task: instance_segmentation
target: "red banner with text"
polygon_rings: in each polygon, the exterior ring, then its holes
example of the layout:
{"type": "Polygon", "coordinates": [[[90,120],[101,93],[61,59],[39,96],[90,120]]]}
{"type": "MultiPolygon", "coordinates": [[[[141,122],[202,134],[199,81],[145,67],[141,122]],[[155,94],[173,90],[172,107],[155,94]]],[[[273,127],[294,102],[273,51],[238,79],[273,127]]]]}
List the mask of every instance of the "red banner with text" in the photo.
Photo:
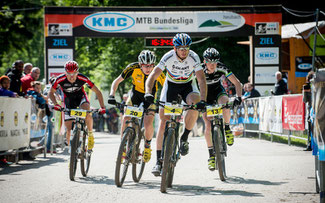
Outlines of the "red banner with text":
{"type": "Polygon", "coordinates": [[[295,96],[283,96],[282,101],[282,105],[283,109],[282,114],[282,121],[283,129],[290,130],[294,130],[301,131],[305,130],[305,105],[303,101],[303,97],[302,95],[299,95],[295,96]]]}

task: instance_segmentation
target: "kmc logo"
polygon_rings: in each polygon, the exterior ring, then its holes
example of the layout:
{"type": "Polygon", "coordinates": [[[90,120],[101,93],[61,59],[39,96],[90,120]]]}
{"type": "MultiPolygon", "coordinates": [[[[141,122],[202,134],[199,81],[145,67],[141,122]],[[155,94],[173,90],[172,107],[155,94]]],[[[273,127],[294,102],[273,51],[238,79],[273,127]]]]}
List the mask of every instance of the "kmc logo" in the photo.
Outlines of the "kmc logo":
{"type": "Polygon", "coordinates": [[[98,13],[92,14],[86,17],[83,22],[84,26],[88,28],[89,29],[99,32],[113,32],[125,30],[130,28],[135,25],[135,20],[131,17],[125,14],[119,13],[110,13],[105,12],[101,13],[98,13]]]}

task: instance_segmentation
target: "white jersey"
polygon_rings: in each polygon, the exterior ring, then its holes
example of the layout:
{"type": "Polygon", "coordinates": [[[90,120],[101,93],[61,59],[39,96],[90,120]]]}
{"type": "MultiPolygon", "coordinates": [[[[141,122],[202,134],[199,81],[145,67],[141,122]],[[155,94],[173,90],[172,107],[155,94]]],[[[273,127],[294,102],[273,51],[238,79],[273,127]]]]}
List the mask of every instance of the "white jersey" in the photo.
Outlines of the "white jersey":
{"type": "Polygon", "coordinates": [[[188,56],[185,60],[181,61],[177,56],[175,51],[171,50],[164,55],[157,66],[159,68],[163,71],[166,69],[167,80],[171,82],[180,84],[183,83],[187,83],[194,79],[195,78],[194,73],[195,72],[201,70],[202,70],[202,68],[200,64],[200,59],[198,55],[190,49],[188,56]]]}

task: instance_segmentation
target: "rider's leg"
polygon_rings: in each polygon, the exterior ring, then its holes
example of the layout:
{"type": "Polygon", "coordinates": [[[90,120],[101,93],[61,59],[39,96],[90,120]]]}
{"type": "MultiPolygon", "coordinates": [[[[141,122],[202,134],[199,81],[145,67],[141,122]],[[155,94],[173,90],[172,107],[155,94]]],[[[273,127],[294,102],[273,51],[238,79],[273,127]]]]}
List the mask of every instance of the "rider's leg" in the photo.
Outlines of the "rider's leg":
{"type": "MultiPolygon", "coordinates": [[[[93,121],[92,114],[88,113],[85,119],[86,125],[88,129],[88,149],[91,150],[92,150],[94,146],[94,142],[93,127],[93,121]]],[[[80,105],[80,108],[86,110],[90,110],[90,104],[87,102],[85,102],[80,105]]]]}
{"type": "MultiPolygon", "coordinates": [[[[184,120],[185,126],[184,131],[181,137],[181,147],[180,149],[181,153],[183,156],[187,154],[188,152],[189,147],[188,144],[188,136],[191,131],[193,128],[197,120],[199,112],[195,110],[188,110],[186,113],[184,120]]],[[[186,103],[189,104],[189,105],[198,103],[200,100],[200,94],[196,92],[192,92],[188,94],[186,98],[186,103]]]]}
{"type": "Polygon", "coordinates": [[[144,116],[144,123],[145,133],[144,131],[145,139],[145,146],[143,158],[144,162],[148,162],[150,160],[151,156],[151,151],[152,151],[150,147],[151,147],[151,142],[154,132],[153,122],[154,120],[154,113],[151,112],[144,116]]]}
{"type": "MultiPolygon", "coordinates": [[[[224,121],[225,131],[227,142],[227,143],[229,146],[233,145],[234,140],[234,136],[231,131],[229,126],[231,114],[230,116],[230,109],[228,108],[224,108],[223,111],[223,115],[224,121]]],[[[218,99],[218,103],[220,104],[224,104],[228,102],[229,102],[229,100],[228,96],[224,95],[218,99]]]]}
{"type": "Polygon", "coordinates": [[[121,127],[121,133],[120,131],[121,135],[121,140],[123,138],[123,134],[125,129],[127,126],[126,122],[131,119],[129,118],[131,117],[123,116],[122,119],[121,124],[122,122],[121,127]]]}
{"type": "Polygon", "coordinates": [[[205,138],[207,145],[209,154],[208,165],[208,169],[213,171],[214,169],[215,171],[215,154],[212,141],[211,132],[211,123],[208,117],[206,111],[203,115],[203,117],[205,124],[205,138]]]}
{"type": "Polygon", "coordinates": [[[65,120],[66,134],[66,139],[68,147],[70,145],[70,141],[72,126],[73,120],[67,120],[66,122],[65,120]]]}

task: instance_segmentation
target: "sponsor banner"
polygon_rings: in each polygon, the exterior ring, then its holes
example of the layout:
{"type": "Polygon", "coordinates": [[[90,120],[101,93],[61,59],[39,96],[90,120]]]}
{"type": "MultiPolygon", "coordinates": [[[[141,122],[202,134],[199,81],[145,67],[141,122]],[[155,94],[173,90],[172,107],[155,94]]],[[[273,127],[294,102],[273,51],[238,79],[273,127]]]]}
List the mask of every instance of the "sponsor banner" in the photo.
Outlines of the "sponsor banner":
{"type": "Polygon", "coordinates": [[[46,136],[45,135],[47,128],[48,117],[46,115],[45,109],[40,109],[36,103],[36,100],[32,100],[31,106],[30,127],[30,137],[33,138],[40,138],[44,136],[46,136]]]}
{"type": "Polygon", "coordinates": [[[73,35],[72,28],[72,23],[66,23],[62,24],[56,23],[50,23],[46,26],[48,26],[47,33],[48,35],[46,36],[71,36],[73,35]]]}
{"type": "Polygon", "coordinates": [[[280,22],[258,22],[256,23],[255,24],[255,35],[278,35],[280,34],[279,23],[280,22]]]}
{"type": "Polygon", "coordinates": [[[31,111],[31,99],[19,98],[14,98],[0,97],[0,151],[5,151],[29,146],[30,136],[30,124],[29,126],[31,111]]]}
{"type": "Polygon", "coordinates": [[[270,127],[269,131],[278,133],[282,133],[283,132],[282,125],[282,96],[275,96],[270,98],[270,103],[269,103],[271,110],[268,112],[271,114],[270,117],[270,123],[269,127],[270,127]]]}
{"type": "Polygon", "coordinates": [[[255,48],[255,55],[254,60],[255,58],[255,63],[256,65],[275,64],[279,64],[279,49],[278,47],[274,47],[272,48],[255,48]]]}
{"type": "Polygon", "coordinates": [[[250,124],[259,124],[259,100],[257,97],[256,99],[252,98],[253,99],[248,99],[244,100],[243,104],[244,106],[244,119],[243,123],[250,124]]]}
{"type": "Polygon", "coordinates": [[[60,75],[65,72],[64,68],[49,68],[48,71],[48,78],[52,77],[56,77],[60,75]]]}
{"type": "Polygon", "coordinates": [[[302,95],[298,95],[296,96],[283,96],[282,102],[283,108],[282,119],[283,125],[283,129],[290,130],[294,130],[303,131],[305,128],[304,115],[305,117],[305,105],[303,102],[303,97],[302,95]]]}
{"type": "Polygon", "coordinates": [[[73,60],[73,49],[48,49],[48,66],[64,66],[65,63],[70,60],[73,60]]]}
{"type": "Polygon", "coordinates": [[[255,69],[255,84],[276,83],[274,82],[276,81],[275,72],[276,72],[280,69],[279,68],[278,66],[256,66],[255,69]]]}
{"type": "Polygon", "coordinates": [[[241,106],[237,106],[232,109],[230,109],[231,116],[230,123],[231,124],[233,125],[243,123],[244,121],[245,110],[243,105],[239,105],[241,106]]]}
{"type": "Polygon", "coordinates": [[[197,11],[199,12],[101,12],[90,14],[83,19],[83,25],[88,29],[98,32],[108,33],[113,32],[130,32],[134,33],[167,32],[226,32],[235,30],[245,25],[245,18],[235,12],[223,11],[203,12],[197,11]]]}
{"type": "Polygon", "coordinates": [[[270,100],[270,97],[261,97],[263,98],[259,98],[259,116],[260,120],[259,125],[259,130],[264,131],[269,131],[270,127],[269,126],[271,107],[269,104],[270,100]]]}

